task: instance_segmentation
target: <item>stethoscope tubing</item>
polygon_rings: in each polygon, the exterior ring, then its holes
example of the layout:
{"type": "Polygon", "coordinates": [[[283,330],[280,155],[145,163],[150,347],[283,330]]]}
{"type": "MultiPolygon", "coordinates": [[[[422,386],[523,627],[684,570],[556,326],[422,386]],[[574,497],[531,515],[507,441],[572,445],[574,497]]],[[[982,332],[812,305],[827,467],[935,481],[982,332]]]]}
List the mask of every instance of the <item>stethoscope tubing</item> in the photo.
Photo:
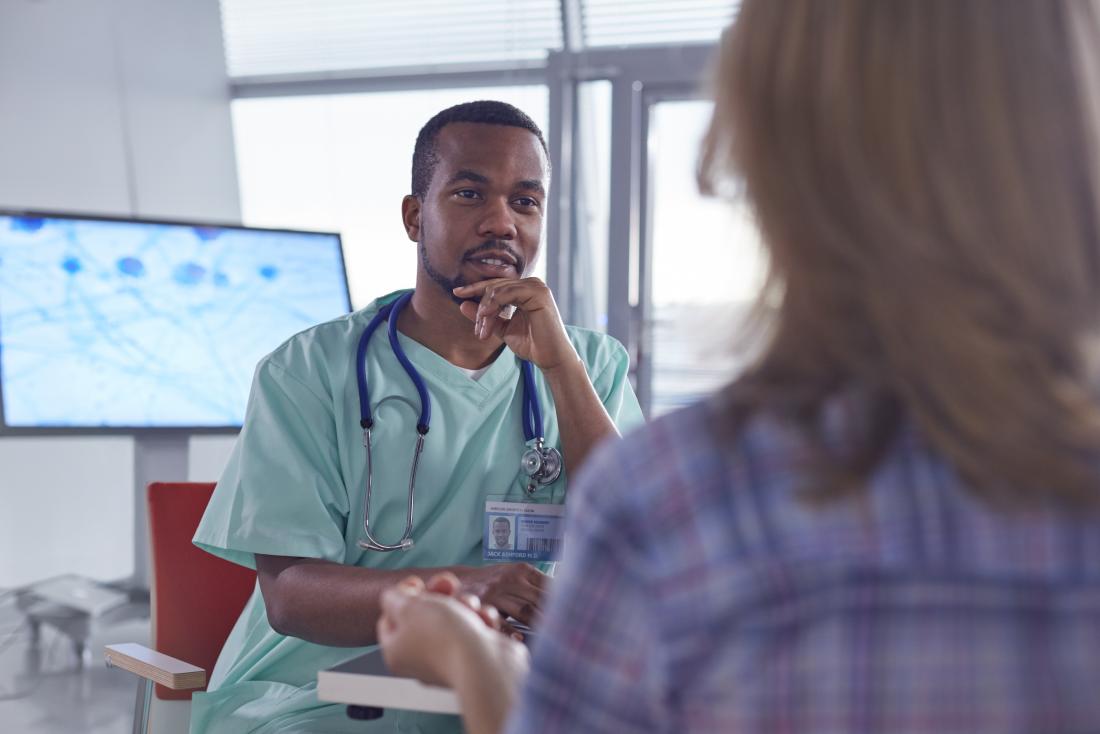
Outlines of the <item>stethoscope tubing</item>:
{"type": "MultiPolygon", "coordinates": [[[[360,541],[360,547],[368,550],[390,551],[407,549],[413,545],[412,537],[414,514],[415,480],[425,440],[430,428],[431,414],[431,398],[423,379],[408,357],[399,341],[397,327],[400,312],[411,299],[413,293],[409,292],[381,308],[372,319],[360,337],[356,352],[356,378],[364,445],[367,461],[367,482],[364,513],[364,530],[366,541],[360,541]],[[387,322],[388,340],[392,351],[416,389],[421,403],[421,408],[416,429],[418,434],[410,475],[405,530],[397,544],[385,544],[375,539],[370,529],[370,510],[373,492],[373,472],[372,429],[374,424],[367,378],[366,356],[371,338],[383,322],[387,322]]],[[[540,452],[544,441],[541,405],[537,394],[532,364],[526,360],[520,360],[523,389],[523,412],[522,419],[525,442],[535,442],[540,452]]]]}
{"type": "Polygon", "coordinates": [[[361,336],[357,347],[356,374],[361,417],[360,426],[366,430],[374,425],[366,373],[366,355],[371,337],[383,321],[388,321],[388,339],[393,353],[416,388],[421,404],[421,410],[416,430],[423,435],[427,434],[430,425],[431,411],[431,399],[424,381],[401,347],[397,332],[397,323],[401,309],[411,300],[412,292],[408,292],[392,303],[382,307],[368,325],[361,336]]]}
{"type": "Polygon", "coordinates": [[[527,360],[521,360],[521,367],[524,388],[523,393],[524,408],[523,415],[523,422],[525,441],[541,440],[543,438],[542,431],[542,421],[541,408],[536,391],[532,365],[527,360]]]}
{"type": "Polygon", "coordinates": [[[418,393],[421,404],[421,410],[417,430],[422,436],[427,434],[429,429],[431,416],[431,399],[422,377],[408,358],[398,339],[397,327],[398,317],[400,312],[412,297],[412,291],[401,297],[391,309],[388,321],[388,337],[392,351],[413,383],[418,393]]]}

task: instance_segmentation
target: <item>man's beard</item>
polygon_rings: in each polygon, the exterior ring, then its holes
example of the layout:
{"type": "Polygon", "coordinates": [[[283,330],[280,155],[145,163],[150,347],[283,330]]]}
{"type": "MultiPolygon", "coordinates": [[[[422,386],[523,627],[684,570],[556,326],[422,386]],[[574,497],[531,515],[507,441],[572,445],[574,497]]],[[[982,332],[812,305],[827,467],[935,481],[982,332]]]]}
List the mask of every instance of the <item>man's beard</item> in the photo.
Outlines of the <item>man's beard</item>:
{"type": "Polygon", "coordinates": [[[468,298],[460,298],[453,293],[454,289],[467,285],[465,278],[461,274],[453,278],[449,278],[434,268],[430,262],[423,241],[419,240],[418,245],[419,258],[424,271],[455,303],[459,305],[465,301],[478,301],[478,299],[468,298]]]}
{"type": "MultiPolygon", "coordinates": [[[[420,261],[424,271],[457,305],[467,301],[478,303],[481,298],[460,298],[454,295],[453,289],[468,285],[466,279],[460,274],[453,278],[448,277],[434,268],[429,259],[422,235],[417,244],[420,261]]],[[[488,240],[464,253],[463,260],[481,251],[504,249],[517,259],[516,271],[522,275],[525,271],[525,261],[514,248],[502,242],[494,240],[488,240]]]]}

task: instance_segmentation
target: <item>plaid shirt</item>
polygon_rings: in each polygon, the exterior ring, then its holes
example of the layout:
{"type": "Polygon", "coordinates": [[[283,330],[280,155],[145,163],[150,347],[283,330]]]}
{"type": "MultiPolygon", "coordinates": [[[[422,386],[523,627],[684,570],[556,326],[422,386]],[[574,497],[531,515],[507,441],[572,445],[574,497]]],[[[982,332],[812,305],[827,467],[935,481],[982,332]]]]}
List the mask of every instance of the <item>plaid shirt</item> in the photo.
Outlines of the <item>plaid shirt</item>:
{"type": "Polygon", "coordinates": [[[771,734],[860,732],[980,734],[984,732],[1100,732],[1100,520],[1052,511],[1005,515],[992,511],[965,492],[957,475],[906,430],[875,473],[864,498],[814,507],[799,499],[808,477],[809,447],[798,433],[769,417],[758,417],[724,446],[712,430],[716,407],[704,403],[664,418],[596,453],[570,497],[568,548],[534,653],[533,666],[508,732],[767,732],[771,734]]]}

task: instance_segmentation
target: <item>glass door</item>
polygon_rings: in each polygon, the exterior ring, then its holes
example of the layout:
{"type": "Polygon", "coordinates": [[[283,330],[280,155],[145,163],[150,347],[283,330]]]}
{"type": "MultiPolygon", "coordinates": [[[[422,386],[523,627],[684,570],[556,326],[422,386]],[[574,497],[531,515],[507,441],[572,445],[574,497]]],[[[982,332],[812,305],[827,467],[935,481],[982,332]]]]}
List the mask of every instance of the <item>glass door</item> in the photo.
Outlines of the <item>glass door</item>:
{"type": "Polygon", "coordinates": [[[641,273],[642,313],[638,370],[639,391],[650,418],[703,398],[731,380],[745,365],[750,349],[738,332],[763,283],[765,266],[759,235],[746,204],[701,196],[695,176],[700,144],[713,109],[710,100],[653,98],[646,103],[645,175],[643,251],[641,273]]]}

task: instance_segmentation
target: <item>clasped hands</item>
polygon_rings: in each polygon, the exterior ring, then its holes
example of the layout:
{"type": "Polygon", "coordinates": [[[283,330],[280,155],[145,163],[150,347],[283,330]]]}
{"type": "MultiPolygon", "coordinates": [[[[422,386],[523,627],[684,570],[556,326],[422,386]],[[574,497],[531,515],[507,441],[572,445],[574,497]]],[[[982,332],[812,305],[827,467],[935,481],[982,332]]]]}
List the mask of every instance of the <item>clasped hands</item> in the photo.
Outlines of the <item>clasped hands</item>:
{"type": "Polygon", "coordinates": [[[419,577],[410,577],[382,594],[382,613],[377,625],[377,634],[387,666],[395,673],[414,677],[426,683],[452,688],[473,670],[504,667],[522,674],[528,667],[528,649],[515,637],[504,633],[503,621],[495,606],[482,603],[478,596],[464,591],[458,577],[448,571],[431,578],[426,585],[419,577]]]}

